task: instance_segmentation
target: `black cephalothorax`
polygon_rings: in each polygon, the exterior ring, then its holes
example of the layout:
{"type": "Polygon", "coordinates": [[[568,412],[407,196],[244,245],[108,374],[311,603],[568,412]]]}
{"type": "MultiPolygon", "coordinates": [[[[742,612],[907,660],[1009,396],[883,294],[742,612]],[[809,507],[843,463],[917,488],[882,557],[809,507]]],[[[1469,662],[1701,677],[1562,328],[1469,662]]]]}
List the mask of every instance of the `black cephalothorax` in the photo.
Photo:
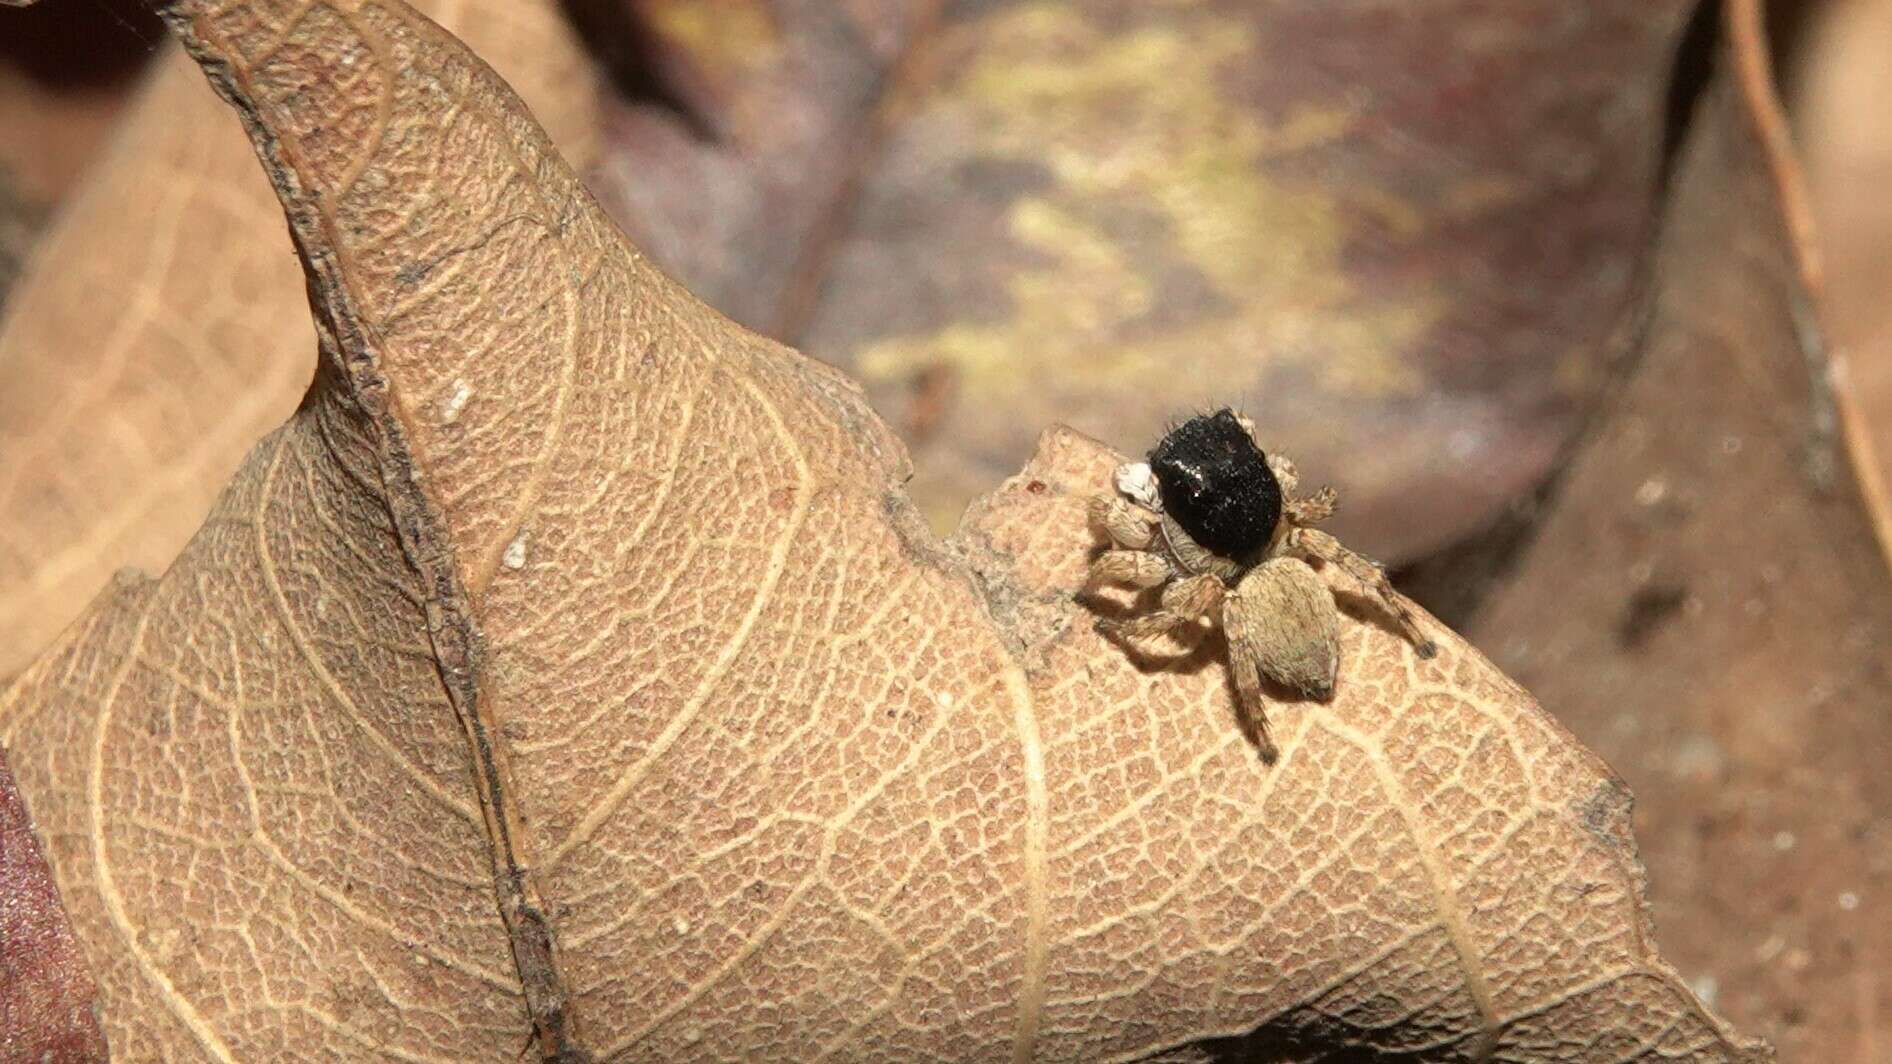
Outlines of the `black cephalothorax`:
{"type": "Polygon", "coordinates": [[[1268,549],[1282,513],[1282,489],[1264,454],[1231,410],[1225,408],[1213,414],[1194,416],[1171,430],[1148,455],[1164,509],[1199,545],[1245,566],[1258,562],[1268,549]]]}

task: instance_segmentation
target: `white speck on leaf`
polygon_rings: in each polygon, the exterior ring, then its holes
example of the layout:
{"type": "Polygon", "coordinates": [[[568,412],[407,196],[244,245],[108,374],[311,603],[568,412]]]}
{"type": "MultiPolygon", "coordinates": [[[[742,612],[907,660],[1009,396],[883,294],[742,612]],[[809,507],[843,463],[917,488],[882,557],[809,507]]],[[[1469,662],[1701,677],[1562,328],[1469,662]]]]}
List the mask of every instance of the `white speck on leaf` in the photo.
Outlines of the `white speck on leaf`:
{"type": "Polygon", "coordinates": [[[443,424],[450,424],[455,421],[473,394],[471,386],[464,379],[455,379],[452,390],[442,403],[441,420],[443,424]]]}
{"type": "Polygon", "coordinates": [[[516,571],[522,569],[526,562],[526,533],[522,531],[519,535],[514,538],[505,550],[502,556],[502,563],[507,569],[516,571]]]}

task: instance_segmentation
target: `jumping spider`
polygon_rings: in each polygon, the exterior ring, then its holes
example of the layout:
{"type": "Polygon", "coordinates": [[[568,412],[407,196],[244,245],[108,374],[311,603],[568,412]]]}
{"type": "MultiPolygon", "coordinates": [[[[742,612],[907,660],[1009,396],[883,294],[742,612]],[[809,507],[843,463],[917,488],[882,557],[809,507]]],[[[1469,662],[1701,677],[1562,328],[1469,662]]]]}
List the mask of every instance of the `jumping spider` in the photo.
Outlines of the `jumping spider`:
{"type": "Polygon", "coordinates": [[[1117,469],[1117,493],[1098,494],[1089,501],[1090,516],[1111,543],[1091,564],[1089,585],[1119,584],[1141,589],[1161,587],[1160,608],[1129,620],[1099,624],[1131,645],[1205,619],[1224,628],[1235,685],[1264,760],[1273,761],[1278,754],[1267,728],[1261,676],[1323,702],[1332,695],[1337,673],[1339,617],[1334,597],[1307,561],[1337,566],[1387,609],[1423,659],[1436,653],[1380,567],[1312,526],[1334,514],[1338,495],[1328,486],[1303,499],[1294,495],[1299,482],[1292,462],[1280,455],[1267,456],[1254,439],[1252,422],[1227,409],[1194,417],[1173,428],[1141,462],[1117,469]]]}

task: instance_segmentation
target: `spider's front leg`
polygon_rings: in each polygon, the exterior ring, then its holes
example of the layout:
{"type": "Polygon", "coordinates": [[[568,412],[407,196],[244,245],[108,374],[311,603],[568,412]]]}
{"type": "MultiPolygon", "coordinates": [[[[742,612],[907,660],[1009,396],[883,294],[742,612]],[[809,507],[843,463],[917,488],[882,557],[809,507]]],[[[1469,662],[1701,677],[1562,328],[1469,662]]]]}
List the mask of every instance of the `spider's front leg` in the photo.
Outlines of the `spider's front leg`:
{"type": "Polygon", "coordinates": [[[1160,519],[1157,514],[1118,495],[1099,493],[1089,499],[1087,509],[1092,525],[1107,536],[1112,545],[1136,551],[1146,550],[1154,540],[1156,527],[1160,519]]]}
{"type": "Polygon", "coordinates": [[[1099,627],[1135,646],[1146,640],[1172,632],[1176,629],[1214,615],[1222,603],[1224,587],[1220,579],[1213,574],[1203,573],[1173,581],[1163,590],[1160,609],[1122,622],[1101,622],[1099,627]]]}
{"type": "Polygon", "coordinates": [[[1148,549],[1154,541],[1157,515],[1118,496],[1098,493],[1090,498],[1088,508],[1091,523],[1106,536],[1111,547],[1103,552],[1091,563],[1088,586],[1092,588],[1108,584],[1124,585],[1139,589],[1160,586],[1173,575],[1172,567],[1160,553],[1148,549]]]}
{"type": "Polygon", "coordinates": [[[1087,589],[1109,584],[1128,586],[1141,590],[1161,585],[1173,576],[1173,569],[1162,555],[1147,550],[1111,549],[1100,554],[1091,564],[1087,589]]]}
{"type": "Polygon", "coordinates": [[[1320,489],[1311,496],[1303,498],[1291,498],[1284,506],[1285,514],[1293,525],[1303,527],[1321,522],[1331,517],[1337,510],[1337,491],[1328,485],[1320,489]]]}
{"type": "MultiPolygon", "coordinates": [[[[1291,497],[1298,488],[1298,473],[1294,462],[1278,452],[1268,454],[1266,460],[1270,471],[1275,477],[1284,497],[1291,497]]],[[[1251,427],[1251,439],[1253,434],[1251,427]]]]}
{"type": "Polygon", "coordinates": [[[1293,525],[1302,526],[1318,523],[1332,516],[1337,510],[1337,492],[1331,486],[1323,486],[1312,495],[1304,498],[1295,497],[1299,485],[1298,472],[1292,460],[1277,452],[1267,455],[1267,465],[1280,487],[1284,503],[1284,512],[1293,525]]]}
{"type": "Polygon", "coordinates": [[[1381,566],[1344,546],[1330,534],[1313,529],[1297,528],[1289,534],[1287,546],[1292,550],[1325,563],[1335,565],[1355,580],[1393,616],[1421,659],[1430,659],[1437,653],[1436,645],[1425,637],[1402,596],[1394,589],[1381,566]]]}

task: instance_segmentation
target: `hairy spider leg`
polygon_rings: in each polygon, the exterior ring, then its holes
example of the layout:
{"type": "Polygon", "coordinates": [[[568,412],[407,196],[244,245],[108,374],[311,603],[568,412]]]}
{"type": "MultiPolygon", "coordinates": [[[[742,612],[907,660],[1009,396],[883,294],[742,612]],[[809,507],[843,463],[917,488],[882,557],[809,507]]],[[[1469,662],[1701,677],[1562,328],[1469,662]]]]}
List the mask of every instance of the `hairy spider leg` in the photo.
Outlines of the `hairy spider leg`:
{"type": "Polygon", "coordinates": [[[1379,601],[1393,616],[1421,659],[1430,659],[1436,655],[1436,645],[1424,636],[1412,614],[1379,565],[1344,546],[1330,534],[1315,529],[1297,528],[1289,536],[1288,547],[1318,560],[1339,567],[1379,601]]]}
{"type": "Polygon", "coordinates": [[[1173,571],[1167,560],[1158,554],[1143,550],[1113,549],[1104,551],[1091,565],[1087,586],[1094,587],[1105,584],[1119,584],[1141,589],[1159,586],[1172,577],[1173,571]]]}
{"type": "Polygon", "coordinates": [[[1158,515],[1121,497],[1097,493],[1090,498],[1087,509],[1091,523],[1105,534],[1115,546],[1138,551],[1147,549],[1154,539],[1158,515]]]}
{"type": "Polygon", "coordinates": [[[1213,574],[1204,573],[1174,581],[1163,589],[1160,609],[1122,622],[1101,622],[1100,627],[1135,645],[1215,614],[1221,604],[1224,587],[1220,579],[1213,574]]]}
{"type": "Polygon", "coordinates": [[[1280,758],[1278,748],[1272,738],[1256,659],[1252,654],[1231,652],[1229,664],[1237,690],[1242,715],[1263,760],[1271,764],[1280,758]]]}
{"type": "Polygon", "coordinates": [[[1338,494],[1331,486],[1324,486],[1310,497],[1291,499],[1284,508],[1292,524],[1299,526],[1313,525],[1330,518],[1338,509],[1338,494]]]}
{"type": "MultiPolygon", "coordinates": [[[[1295,464],[1287,457],[1277,452],[1269,452],[1257,442],[1257,447],[1267,453],[1267,462],[1281,488],[1284,496],[1291,496],[1298,486],[1298,474],[1295,464]]],[[[1252,425],[1250,428],[1252,437],[1252,425]]]]}

